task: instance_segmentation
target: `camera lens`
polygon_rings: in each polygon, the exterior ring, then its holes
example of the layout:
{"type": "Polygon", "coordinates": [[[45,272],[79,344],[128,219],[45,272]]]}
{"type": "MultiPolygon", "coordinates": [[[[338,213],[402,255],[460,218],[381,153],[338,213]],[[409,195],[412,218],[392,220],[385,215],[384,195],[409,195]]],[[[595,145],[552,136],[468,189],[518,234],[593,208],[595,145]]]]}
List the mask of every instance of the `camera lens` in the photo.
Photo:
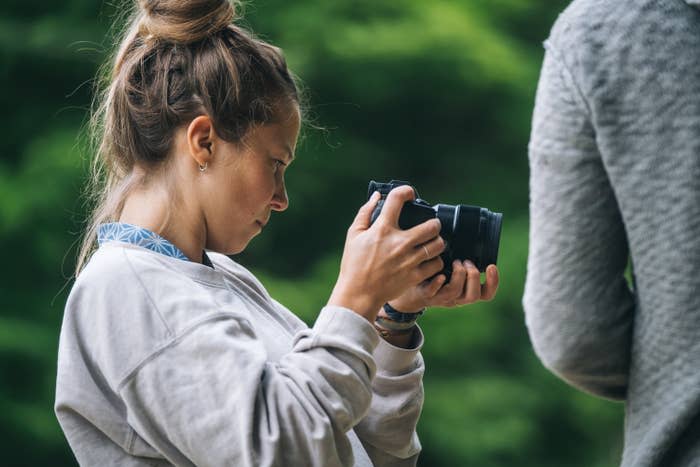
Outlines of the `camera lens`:
{"type": "Polygon", "coordinates": [[[443,227],[451,227],[452,233],[448,236],[453,258],[471,260],[482,273],[489,264],[496,264],[497,260],[502,220],[502,214],[492,212],[487,209],[476,206],[462,205],[453,206],[445,205],[438,205],[438,217],[442,211],[445,220],[452,221],[446,226],[443,222],[443,227]],[[446,217],[448,213],[452,214],[446,217]]]}

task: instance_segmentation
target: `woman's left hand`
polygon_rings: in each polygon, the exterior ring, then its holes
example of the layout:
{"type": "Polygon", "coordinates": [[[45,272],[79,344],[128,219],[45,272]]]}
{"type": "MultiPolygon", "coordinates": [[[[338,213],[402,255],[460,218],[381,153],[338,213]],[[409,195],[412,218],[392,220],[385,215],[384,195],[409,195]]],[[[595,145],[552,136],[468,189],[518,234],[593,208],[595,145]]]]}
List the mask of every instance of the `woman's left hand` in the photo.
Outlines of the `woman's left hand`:
{"type": "Polygon", "coordinates": [[[497,267],[493,264],[488,266],[486,270],[486,280],[482,285],[481,281],[480,272],[472,262],[468,260],[461,262],[457,259],[453,263],[453,269],[450,282],[445,285],[445,275],[441,274],[410,289],[402,295],[388,303],[394,308],[405,313],[417,312],[426,307],[436,306],[450,308],[473,303],[479,301],[489,301],[495,296],[499,281],[499,275],[497,267]]]}

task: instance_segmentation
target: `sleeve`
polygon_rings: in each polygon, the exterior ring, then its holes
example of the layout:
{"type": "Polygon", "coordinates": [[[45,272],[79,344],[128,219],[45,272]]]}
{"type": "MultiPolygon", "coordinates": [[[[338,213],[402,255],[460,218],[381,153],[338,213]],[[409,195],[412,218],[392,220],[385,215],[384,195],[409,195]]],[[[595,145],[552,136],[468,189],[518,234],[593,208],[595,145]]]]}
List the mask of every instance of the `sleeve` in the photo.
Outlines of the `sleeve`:
{"type": "MultiPolygon", "coordinates": [[[[413,348],[407,349],[397,347],[380,338],[373,354],[377,374],[372,381],[372,401],[367,415],[353,428],[374,465],[379,466],[414,466],[422,448],[415,428],[422,410],[424,397],[423,378],[425,368],[424,361],[420,352],[425,341],[421,328],[417,325],[413,348]]],[[[281,311],[281,315],[298,322],[297,326],[305,326],[302,321],[282,304],[271,298],[271,302],[281,311]]]]}
{"type": "Polygon", "coordinates": [[[276,363],[268,362],[266,350],[246,319],[223,313],[196,326],[140,365],[118,388],[126,406],[128,421],[138,434],[176,465],[218,466],[225,465],[250,466],[294,465],[317,466],[345,466],[353,464],[353,454],[346,433],[366,415],[371,399],[371,381],[376,371],[372,353],[379,339],[373,327],[363,318],[349,310],[338,307],[324,307],[313,328],[304,330],[295,336],[293,350],[276,363]]]}
{"type": "Polygon", "coordinates": [[[573,77],[552,45],[546,42],[546,53],[538,87],[529,148],[530,176],[530,231],[527,276],[523,301],[528,329],[535,351],[546,367],[574,386],[599,396],[614,399],[624,399],[628,380],[634,300],[623,274],[628,260],[628,249],[625,231],[615,196],[598,150],[587,104],[573,77]]]}
{"type": "Polygon", "coordinates": [[[373,354],[377,368],[376,375],[372,383],[372,402],[368,413],[354,429],[375,466],[415,466],[421,449],[421,445],[416,432],[416,427],[422,410],[424,395],[422,382],[425,368],[420,350],[423,344],[423,333],[417,326],[414,348],[405,349],[394,346],[381,339],[373,354]]]}

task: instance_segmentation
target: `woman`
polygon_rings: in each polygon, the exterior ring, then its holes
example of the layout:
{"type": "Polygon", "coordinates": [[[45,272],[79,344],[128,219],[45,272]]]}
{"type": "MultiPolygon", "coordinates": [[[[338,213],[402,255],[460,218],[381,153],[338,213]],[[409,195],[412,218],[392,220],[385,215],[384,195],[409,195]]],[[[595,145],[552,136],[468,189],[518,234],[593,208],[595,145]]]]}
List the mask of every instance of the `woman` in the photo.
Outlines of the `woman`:
{"type": "Polygon", "coordinates": [[[78,275],[66,306],[59,351],[56,415],[79,462],[84,465],[413,465],[421,448],[414,429],[422,406],[422,335],[414,320],[426,305],[454,306],[493,297],[498,281],[496,267],[490,266],[484,286],[474,265],[456,263],[450,285],[441,274],[443,244],[436,219],[402,232],[396,224],[402,204],[414,197],[410,188],[392,190],[379,219],[370,227],[369,216],[378,199],[377,193],[360,209],[348,233],[338,281],[312,329],[270,296],[259,281],[248,271],[224,255],[239,253],[266,226],[272,212],[285,210],[288,204],[283,175],[293,160],[301,116],[296,87],[280,51],[233,24],[234,7],[226,0],[143,1],[134,15],[118,51],[96,120],[101,137],[97,163],[107,177],[78,261],[78,275]],[[93,253],[95,236],[101,246],[93,253]]]}

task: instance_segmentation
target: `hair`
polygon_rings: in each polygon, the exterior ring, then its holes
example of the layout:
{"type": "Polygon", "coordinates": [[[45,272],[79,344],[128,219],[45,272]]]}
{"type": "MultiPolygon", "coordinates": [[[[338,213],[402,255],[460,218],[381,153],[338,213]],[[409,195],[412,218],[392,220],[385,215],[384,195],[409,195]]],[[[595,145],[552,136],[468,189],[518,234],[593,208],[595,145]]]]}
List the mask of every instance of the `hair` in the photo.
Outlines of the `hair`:
{"type": "Polygon", "coordinates": [[[209,115],[219,138],[238,144],[253,126],[275,122],[282,105],[292,103],[300,105],[298,88],[280,49],[254,37],[251,32],[235,24],[237,4],[236,0],[138,0],[117,43],[117,47],[100,72],[89,127],[92,159],[85,191],[90,211],[78,254],[75,276],[79,274],[96,248],[96,235],[99,224],[118,220],[129,192],[144,181],[149,173],[165,166],[173,143],[175,130],[199,115],[209,115]],[[134,169],[137,165],[146,169],[146,173],[134,169]]]}

